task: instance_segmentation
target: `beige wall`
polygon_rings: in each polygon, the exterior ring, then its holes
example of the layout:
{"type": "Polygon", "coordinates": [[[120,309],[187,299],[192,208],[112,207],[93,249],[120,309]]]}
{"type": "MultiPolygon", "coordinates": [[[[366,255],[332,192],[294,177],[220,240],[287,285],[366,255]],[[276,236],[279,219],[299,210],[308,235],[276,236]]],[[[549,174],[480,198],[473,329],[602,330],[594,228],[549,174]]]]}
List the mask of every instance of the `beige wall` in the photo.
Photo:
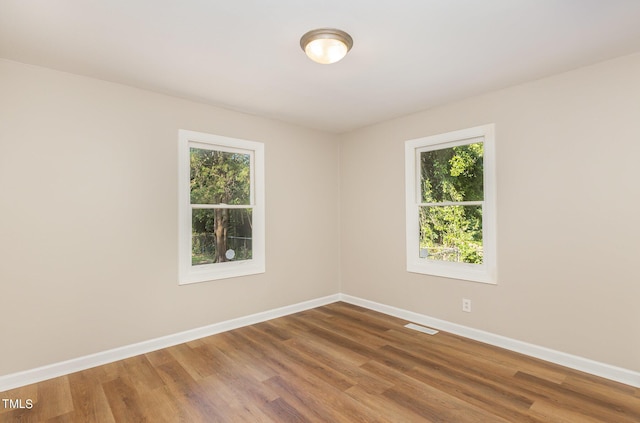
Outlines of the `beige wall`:
{"type": "Polygon", "coordinates": [[[339,145],[336,137],[302,128],[101,81],[0,60],[0,323],[0,375],[28,369],[339,292],[339,145]],[[267,272],[261,275],[183,286],[177,285],[177,140],[179,128],[265,142],[266,163],[267,272]]]}
{"type": "Polygon", "coordinates": [[[637,164],[640,148],[640,55],[633,55],[369,127],[337,137],[273,121],[105,82],[0,60],[0,322],[0,376],[343,291],[349,294],[640,372],[639,307],[640,279],[635,272],[640,238],[637,164]],[[405,266],[404,215],[404,140],[495,122],[498,166],[498,286],[406,273],[405,266]],[[262,275],[183,286],[177,286],[177,130],[181,128],[265,142],[266,150],[267,239],[267,272],[262,275]],[[473,313],[461,313],[461,297],[473,300],[473,313]]]}
{"type": "Polygon", "coordinates": [[[640,372],[640,278],[637,264],[640,258],[640,55],[636,54],[368,127],[345,135],[342,146],[341,240],[342,292],[486,331],[640,372]],[[405,269],[404,204],[404,140],[495,122],[496,126],[498,219],[498,286],[407,273],[405,269]],[[461,312],[461,298],[472,299],[472,313],[461,312]]]}

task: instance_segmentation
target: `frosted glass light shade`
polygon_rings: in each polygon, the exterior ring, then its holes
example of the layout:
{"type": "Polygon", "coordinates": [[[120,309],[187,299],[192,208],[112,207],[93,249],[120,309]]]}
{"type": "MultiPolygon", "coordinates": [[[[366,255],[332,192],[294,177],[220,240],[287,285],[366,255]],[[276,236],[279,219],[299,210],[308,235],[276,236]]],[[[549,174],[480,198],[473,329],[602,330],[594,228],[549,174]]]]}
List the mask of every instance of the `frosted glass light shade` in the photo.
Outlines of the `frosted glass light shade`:
{"type": "Polygon", "coordinates": [[[310,31],[303,36],[300,41],[300,45],[310,59],[318,63],[325,64],[329,64],[334,63],[342,59],[352,47],[353,43],[351,36],[345,32],[337,29],[324,28],[310,31]]]}
{"type": "Polygon", "coordinates": [[[325,64],[329,64],[334,63],[342,59],[347,54],[347,47],[342,41],[331,39],[317,39],[308,43],[305,49],[305,52],[310,59],[318,63],[325,64]]]}

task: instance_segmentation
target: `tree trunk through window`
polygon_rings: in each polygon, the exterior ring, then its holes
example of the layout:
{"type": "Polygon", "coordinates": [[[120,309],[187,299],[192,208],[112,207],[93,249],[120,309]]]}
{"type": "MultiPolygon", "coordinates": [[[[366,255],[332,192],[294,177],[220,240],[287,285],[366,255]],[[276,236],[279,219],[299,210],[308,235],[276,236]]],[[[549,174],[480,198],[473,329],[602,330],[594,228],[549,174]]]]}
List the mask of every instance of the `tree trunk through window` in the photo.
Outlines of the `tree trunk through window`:
{"type": "Polygon", "coordinates": [[[225,254],[227,250],[227,244],[228,226],[229,214],[228,209],[215,209],[215,231],[216,253],[216,262],[219,263],[227,261],[225,254]]]}

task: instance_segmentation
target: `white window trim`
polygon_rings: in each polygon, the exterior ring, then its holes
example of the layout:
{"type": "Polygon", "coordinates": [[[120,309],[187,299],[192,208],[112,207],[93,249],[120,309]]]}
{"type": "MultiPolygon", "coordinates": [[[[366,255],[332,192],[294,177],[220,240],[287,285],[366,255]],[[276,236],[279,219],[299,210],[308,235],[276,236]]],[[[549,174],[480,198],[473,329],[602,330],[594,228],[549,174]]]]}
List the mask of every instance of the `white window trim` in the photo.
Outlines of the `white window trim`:
{"type": "MultiPolygon", "coordinates": [[[[179,237],[178,241],[179,281],[179,285],[257,274],[265,272],[265,196],[264,159],[264,144],[262,143],[185,130],[179,130],[178,173],[178,199],[179,237]],[[192,216],[190,200],[190,146],[196,146],[202,148],[210,148],[221,151],[250,153],[251,157],[251,191],[250,196],[252,200],[252,259],[239,261],[193,266],[191,253],[192,249],[192,231],[191,220],[192,216]]],[[[228,208],[234,208],[234,206],[224,206],[228,208]]]]}
{"type": "Polygon", "coordinates": [[[410,272],[493,284],[497,283],[496,213],[495,142],[495,132],[494,123],[412,140],[405,141],[406,237],[407,271],[410,272]],[[484,186],[483,217],[483,247],[484,253],[483,264],[454,263],[448,262],[431,261],[419,258],[419,221],[418,212],[421,201],[420,188],[419,153],[427,149],[432,150],[434,146],[445,148],[472,143],[474,138],[481,138],[484,145],[483,157],[484,167],[483,182],[484,186]]]}

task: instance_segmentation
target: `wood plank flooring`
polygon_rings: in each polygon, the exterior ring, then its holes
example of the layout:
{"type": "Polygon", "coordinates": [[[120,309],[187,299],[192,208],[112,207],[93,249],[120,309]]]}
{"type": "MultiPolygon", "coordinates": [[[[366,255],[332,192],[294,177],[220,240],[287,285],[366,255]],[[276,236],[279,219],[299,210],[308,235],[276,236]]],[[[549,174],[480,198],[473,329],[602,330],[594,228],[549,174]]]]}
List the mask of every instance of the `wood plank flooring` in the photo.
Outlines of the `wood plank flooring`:
{"type": "Polygon", "coordinates": [[[32,409],[8,409],[0,401],[0,422],[332,422],[443,422],[447,423],[514,422],[640,423],[640,389],[613,382],[442,332],[432,336],[402,327],[409,322],[340,302],[261,323],[2,393],[0,398],[33,400],[32,409]]]}

